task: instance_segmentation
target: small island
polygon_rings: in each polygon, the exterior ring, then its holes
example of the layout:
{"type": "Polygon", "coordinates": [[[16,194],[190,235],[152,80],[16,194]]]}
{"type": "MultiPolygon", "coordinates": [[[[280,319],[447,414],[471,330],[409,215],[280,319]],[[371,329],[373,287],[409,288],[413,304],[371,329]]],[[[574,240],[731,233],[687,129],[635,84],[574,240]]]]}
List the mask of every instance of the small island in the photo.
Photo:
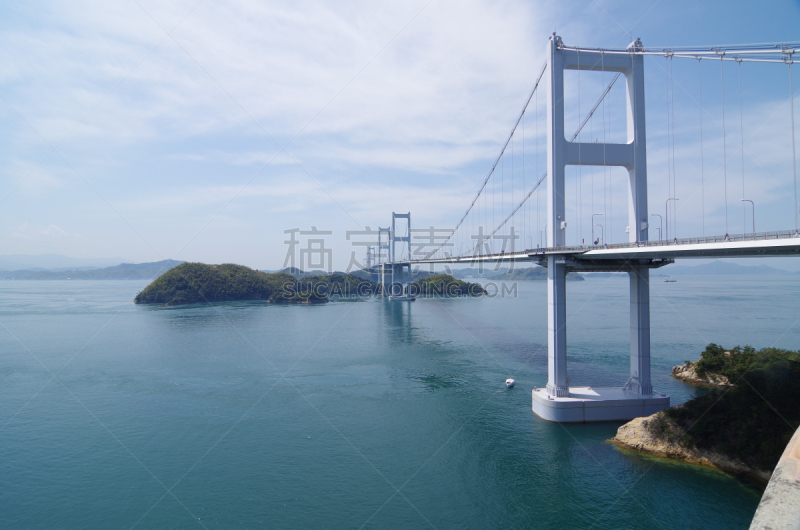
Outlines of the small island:
{"type": "Polygon", "coordinates": [[[467,282],[457,279],[450,275],[446,274],[435,274],[433,275],[420,278],[410,283],[408,287],[408,293],[413,296],[463,297],[468,296],[474,297],[489,294],[480,284],[467,282]]]}
{"type": "Polygon", "coordinates": [[[745,475],[762,484],[766,484],[783,451],[800,423],[800,352],[771,348],[757,350],[748,346],[729,349],[710,343],[697,362],[687,362],[673,370],[674,375],[693,384],[711,387],[708,393],[648,417],[635,419],[620,427],[612,441],[622,448],[709,466],[737,475],[745,475]]]}
{"type": "MultiPolygon", "coordinates": [[[[238,301],[262,301],[275,304],[322,304],[332,300],[357,299],[381,294],[381,286],[361,275],[339,272],[328,274],[305,273],[296,269],[269,273],[234,264],[211,265],[200,263],[182,263],[166,271],[135,296],[134,302],[138,304],[156,304],[171,306],[215,302],[238,301]]],[[[479,296],[487,293],[480,285],[461,281],[444,274],[424,277],[410,284],[409,290],[419,295],[468,296],[479,296]]]]}
{"type": "MultiPolygon", "coordinates": [[[[284,301],[301,302],[294,296],[298,294],[296,287],[298,282],[294,276],[283,273],[268,274],[239,265],[232,264],[210,265],[199,263],[184,263],[170,269],[152,282],[142,291],[136,295],[134,302],[138,304],[159,304],[169,306],[209,302],[252,300],[260,300],[278,302],[284,301]]],[[[311,298],[309,303],[315,300],[311,298]]]]}

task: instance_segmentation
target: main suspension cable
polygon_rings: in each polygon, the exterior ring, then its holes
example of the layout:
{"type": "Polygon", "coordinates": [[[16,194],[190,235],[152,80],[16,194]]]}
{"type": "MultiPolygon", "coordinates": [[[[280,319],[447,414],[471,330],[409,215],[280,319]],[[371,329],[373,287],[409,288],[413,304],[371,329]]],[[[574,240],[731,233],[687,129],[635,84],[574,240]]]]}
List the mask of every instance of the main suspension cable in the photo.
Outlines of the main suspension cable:
{"type": "Polygon", "coordinates": [[[547,68],[547,63],[545,63],[527,100],[521,111],[519,116],[514,125],[510,134],[493,165],[483,182],[478,192],[465,213],[457,224],[450,236],[443,242],[435,252],[444,247],[444,246],[456,232],[462,224],[474,206],[493,174],[497,165],[502,158],[508,145],[528,106],[534,94],[537,90],[541,80],[547,68]]]}
{"type": "Polygon", "coordinates": [[[742,186],[743,225],[743,233],[746,233],[746,213],[745,190],[745,168],[744,164],[745,160],[744,153],[744,141],[743,118],[743,96],[742,89],[741,66],[741,61],[738,61],[738,68],[739,89],[740,97],[740,121],[741,143],[741,164],[742,186]]]}
{"type": "Polygon", "coordinates": [[[703,116],[702,93],[702,73],[700,60],[698,58],[698,69],[699,91],[700,122],[700,141],[701,163],[701,204],[702,226],[702,235],[705,236],[704,196],[704,158],[703,135],[703,116]]]}
{"type": "MultiPolygon", "coordinates": [[[[547,172],[546,171],[533,187],[516,207],[510,215],[504,219],[504,221],[486,238],[488,239],[499,231],[508,221],[522,206],[539,187],[547,176],[547,172]]],[[[614,83],[619,76],[617,75],[603,93],[594,107],[594,111],[598,108],[614,83]]],[[[572,137],[573,140],[578,137],[581,131],[588,121],[589,120],[584,120],[584,121],[572,137]]],[[[538,110],[536,123],[537,129],[537,142],[538,140],[538,110]]],[[[472,253],[480,243],[480,241],[470,252],[472,253]]],[[[538,221],[538,211],[537,213],[537,223],[538,221]]],[[[537,204],[538,202],[538,194],[537,196],[537,204]]]]}
{"type": "Polygon", "coordinates": [[[726,236],[728,233],[728,214],[727,191],[727,167],[726,144],[725,112],[724,76],[724,64],[720,61],[721,73],[722,106],[723,146],[723,166],[724,188],[725,212],[725,228],[726,236]]]}
{"type": "Polygon", "coordinates": [[[794,189],[794,207],[795,229],[795,234],[798,234],[798,213],[797,190],[797,172],[795,140],[794,104],[794,97],[792,75],[792,65],[793,61],[790,55],[788,62],[789,68],[790,100],[792,136],[793,169],[794,189]]]}

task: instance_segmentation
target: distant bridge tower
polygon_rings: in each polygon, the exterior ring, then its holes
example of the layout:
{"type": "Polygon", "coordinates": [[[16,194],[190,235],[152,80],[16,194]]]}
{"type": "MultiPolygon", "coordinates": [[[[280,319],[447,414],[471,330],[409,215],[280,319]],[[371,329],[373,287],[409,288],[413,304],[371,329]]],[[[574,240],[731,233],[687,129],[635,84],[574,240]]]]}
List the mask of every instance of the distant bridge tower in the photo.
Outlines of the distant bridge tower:
{"type": "MultiPolygon", "coordinates": [[[[545,389],[536,389],[533,393],[533,410],[543,418],[553,421],[592,421],[631,418],[650,414],[669,406],[669,396],[653,392],[650,375],[650,340],[649,269],[666,263],[655,260],[623,260],[598,262],[576,259],[554,253],[541,262],[548,268],[548,382],[545,389]],[[630,311],[631,317],[630,376],[625,387],[608,387],[602,388],[570,387],[567,375],[566,290],[566,275],[568,271],[602,271],[627,271],[630,277],[630,311]]],[[[548,45],[549,89],[547,99],[547,190],[548,210],[547,247],[566,247],[565,169],[567,165],[621,166],[629,170],[628,195],[629,241],[633,243],[648,241],[644,76],[642,44],[639,39],[629,45],[626,53],[578,50],[565,47],[561,38],[553,34],[548,45]],[[623,144],[570,142],[565,138],[564,121],[564,70],[609,71],[623,73],[627,82],[627,142],[623,144]]]]}
{"type": "Polygon", "coordinates": [[[392,218],[390,256],[389,261],[392,263],[391,268],[391,285],[388,292],[392,297],[399,299],[404,299],[411,275],[411,226],[410,213],[400,214],[392,212],[392,218]],[[406,220],[406,236],[399,236],[397,229],[397,219],[406,220]],[[396,247],[398,243],[407,243],[407,255],[398,255],[396,247]],[[406,261],[406,263],[395,263],[398,261],[406,261]]]}
{"type": "Polygon", "coordinates": [[[378,227],[378,240],[376,260],[375,264],[379,266],[378,274],[379,274],[378,282],[381,286],[381,290],[384,295],[388,295],[388,290],[391,283],[391,266],[387,263],[391,261],[391,249],[392,227],[385,227],[387,228],[378,227]]]}

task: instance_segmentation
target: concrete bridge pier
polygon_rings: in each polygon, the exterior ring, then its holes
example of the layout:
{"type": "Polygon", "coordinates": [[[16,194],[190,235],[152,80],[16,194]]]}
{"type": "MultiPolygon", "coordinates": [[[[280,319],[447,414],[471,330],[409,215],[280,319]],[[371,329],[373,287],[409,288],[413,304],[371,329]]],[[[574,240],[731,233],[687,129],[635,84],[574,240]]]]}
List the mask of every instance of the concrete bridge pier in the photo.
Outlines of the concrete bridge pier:
{"type": "Polygon", "coordinates": [[[649,269],[667,264],[668,260],[655,261],[645,260],[638,262],[595,263],[550,255],[547,259],[548,277],[548,382],[546,388],[535,388],[532,393],[532,410],[543,419],[556,422],[581,422],[615,420],[627,420],[652,414],[669,406],[670,400],[669,395],[653,390],[651,381],[650,350],[649,269]],[[566,292],[566,273],[571,270],[592,271],[625,270],[629,273],[630,293],[630,375],[625,386],[608,387],[571,386],[567,373],[566,292]]]}
{"type": "Polygon", "coordinates": [[[392,264],[391,281],[391,285],[389,289],[388,294],[396,297],[405,295],[406,287],[409,281],[411,274],[411,268],[410,264],[392,264]]]}
{"type": "Polygon", "coordinates": [[[630,377],[625,387],[629,391],[637,394],[648,395],[654,394],[651,382],[650,357],[650,307],[649,284],[649,267],[633,265],[629,271],[630,281],[630,377]]]}
{"type": "Polygon", "coordinates": [[[564,259],[556,256],[549,256],[547,265],[548,271],[548,379],[546,390],[550,396],[561,397],[567,397],[569,393],[567,374],[566,317],[566,265],[564,259]]]}

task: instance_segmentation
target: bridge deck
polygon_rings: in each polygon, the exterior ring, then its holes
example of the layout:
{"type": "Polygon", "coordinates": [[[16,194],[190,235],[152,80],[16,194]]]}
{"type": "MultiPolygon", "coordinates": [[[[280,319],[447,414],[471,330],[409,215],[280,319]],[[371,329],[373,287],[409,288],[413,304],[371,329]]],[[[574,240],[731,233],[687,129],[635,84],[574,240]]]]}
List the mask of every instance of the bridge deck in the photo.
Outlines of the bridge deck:
{"type": "Polygon", "coordinates": [[[771,256],[800,256],[800,235],[793,231],[778,231],[743,235],[717,236],[678,239],[671,241],[654,241],[595,246],[559,247],[540,248],[497,254],[479,254],[458,256],[430,257],[394,262],[396,264],[449,264],[460,263],[469,264],[507,262],[523,262],[540,261],[551,255],[568,257],[577,260],[608,261],[661,259],[666,260],[682,258],[756,257],[771,256]]]}

